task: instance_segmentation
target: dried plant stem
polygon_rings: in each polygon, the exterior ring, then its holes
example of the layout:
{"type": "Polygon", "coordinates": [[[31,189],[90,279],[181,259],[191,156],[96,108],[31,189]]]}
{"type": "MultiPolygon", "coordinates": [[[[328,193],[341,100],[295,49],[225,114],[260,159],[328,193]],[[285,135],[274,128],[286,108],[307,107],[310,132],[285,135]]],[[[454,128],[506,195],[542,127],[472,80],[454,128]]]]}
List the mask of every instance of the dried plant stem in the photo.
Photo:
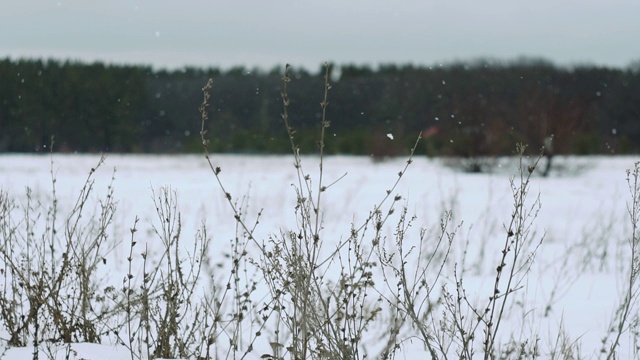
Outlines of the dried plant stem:
{"type": "Polygon", "coordinates": [[[607,355],[607,360],[616,358],[616,354],[622,334],[626,331],[627,324],[630,320],[630,314],[637,302],[640,292],[640,282],[638,281],[640,277],[640,236],[639,232],[640,216],[640,162],[636,162],[633,171],[627,169],[627,181],[631,197],[631,203],[628,203],[627,210],[631,225],[631,233],[629,241],[630,253],[629,271],[625,289],[625,293],[619,308],[615,328],[615,337],[609,348],[607,355]]]}

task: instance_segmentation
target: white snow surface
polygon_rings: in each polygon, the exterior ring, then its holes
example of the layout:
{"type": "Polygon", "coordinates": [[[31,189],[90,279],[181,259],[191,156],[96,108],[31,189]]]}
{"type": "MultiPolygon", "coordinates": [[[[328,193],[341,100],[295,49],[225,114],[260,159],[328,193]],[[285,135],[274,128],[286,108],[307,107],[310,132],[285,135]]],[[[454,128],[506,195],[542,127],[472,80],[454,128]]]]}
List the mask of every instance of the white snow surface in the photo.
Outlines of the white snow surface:
{"type": "MultiPolygon", "coordinates": [[[[601,344],[621,297],[626,273],[618,269],[628,266],[630,227],[627,210],[630,199],[625,170],[633,168],[636,157],[597,157],[557,157],[551,175],[546,178],[536,175],[531,179],[531,198],[540,195],[541,209],[534,225],[536,239],[544,238],[524,289],[515,298],[527,304],[516,311],[527,311],[527,316],[514,316],[502,330],[517,337],[536,334],[544,344],[553,343],[561,325],[571,338],[580,342],[581,353],[588,358],[598,358],[601,344]],[[605,247],[609,253],[600,256],[605,247]]],[[[455,224],[462,224],[455,240],[451,256],[460,260],[466,247],[468,253],[465,286],[474,299],[484,297],[491,288],[505,231],[513,206],[509,179],[517,173],[516,158],[500,158],[491,173],[468,174],[448,165],[451,159],[430,159],[417,156],[393,193],[401,195],[411,214],[416,214],[415,233],[422,227],[437,229],[443,211],[452,210],[455,224]],[[481,249],[486,249],[482,263],[474,264],[481,249]]],[[[117,208],[113,237],[124,242],[110,255],[108,275],[116,279],[126,273],[129,230],[137,215],[141,220],[137,228],[142,236],[151,236],[151,225],[156,219],[152,198],[152,189],[157,193],[162,186],[170,186],[177,194],[184,238],[189,239],[204,221],[213,237],[212,257],[218,256],[236,234],[233,215],[203,155],[126,155],[110,154],[95,175],[95,200],[104,194],[113,174],[117,208]]],[[[220,177],[234,200],[246,196],[247,218],[251,224],[260,208],[263,212],[256,234],[263,237],[297,226],[294,214],[296,173],[291,156],[212,155],[213,163],[221,168],[220,177]]],[[[323,193],[324,240],[329,249],[332,240],[348,238],[351,222],[359,224],[392,186],[407,161],[403,158],[374,161],[368,157],[332,156],[324,159],[324,183],[329,184],[347,174],[323,193]]],[[[56,193],[63,213],[72,206],[91,168],[96,166],[100,155],[16,155],[0,154],[0,187],[19,202],[24,201],[27,186],[42,200],[50,199],[52,191],[51,170],[56,176],[56,193]]],[[[63,360],[68,352],[71,359],[131,359],[125,348],[112,344],[100,344],[71,344],[72,351],[61,345],[39,355],[63,360]]],[[[424,349],[416,341],[403,344],[402,358],[424,358],[424,349]]],[[[1,358],[9,360],[31,358],[33,348],[9,348],[1,358]]],[[[310,156],[301,158],[304,169],[317,184],[318,158],[310,156]]],[[[634,358],[632,339],[624,335],[618,358],[634,358]]],[[[269,350],[267,345],[258,343],[252,355],[256,359],[269,350]]],[[[387,235],[392,239],[394,227],[392,222],[387,235]]],[[[450,273],[445,280],[455,283],[450,273]]]]}

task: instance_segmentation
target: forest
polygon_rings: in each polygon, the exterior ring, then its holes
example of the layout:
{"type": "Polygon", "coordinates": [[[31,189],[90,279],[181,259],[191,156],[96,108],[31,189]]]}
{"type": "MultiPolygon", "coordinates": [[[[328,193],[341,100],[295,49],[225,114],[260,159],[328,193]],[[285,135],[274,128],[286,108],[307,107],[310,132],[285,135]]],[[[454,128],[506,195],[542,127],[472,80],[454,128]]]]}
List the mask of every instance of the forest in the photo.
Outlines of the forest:
{"type": "MultiPolygon", "coordinates": [[[[531,149],[540,149],[546,139],[553,137],[553,151],[557,154],[624,154],[640,152],[640,64],[621,69],[587,65],[560,67],[542,59],[521,59],[514,61],[478,60],[430,66],[384,64],[374,67],[363,65],[331,65],[326,152],[338,154],[370,155],[378,158],[406,154],[419,135],[423,136],[418,154],[433,156],[483,157],[513,154],[516,143],[528,144],[531,149]]],[[[155,70],[150,67],[48,60],[2,59],[0,63],[0,152],[49,152],[53,136],[55,152],[181,153],[202,151],[199,106],[202,101],[202,88],[209,78],[213,79],[207,134],[214,152],[265,154],[287,153],[292,150],[282,120],[283,104],[281,95],[284,66],[266,70],[238,67],[225,70],[192,68],[176,70],[155,70]]],[[[319,66],[316,72],[293,68],[288,89],[289,102],[288,114],[303,153],[316,151],[324,90],[324,66],[319,66]]]]}

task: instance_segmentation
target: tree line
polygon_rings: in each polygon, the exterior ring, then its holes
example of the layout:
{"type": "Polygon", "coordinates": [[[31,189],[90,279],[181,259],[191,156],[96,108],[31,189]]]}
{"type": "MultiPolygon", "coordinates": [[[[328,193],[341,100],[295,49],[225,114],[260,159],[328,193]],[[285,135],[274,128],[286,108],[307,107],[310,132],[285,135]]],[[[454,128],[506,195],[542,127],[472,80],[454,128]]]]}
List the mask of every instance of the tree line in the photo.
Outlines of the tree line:
{"type": "MultiPolygon", "coordinates": [[[[519,141],[536,150],[552,135],[554,152],[560,154],[640,153],[640,65],[622,69],[591,66],[558,67],[544,60],[522,59],[510,62],[479,60],[432,66],[421,66],[388,64],[375,67],[355,65],[331,66],[326,150],[333,153],[384,156],[404,155],[420,133],[424,137],[419,150],[422,154],[473,157],[511,154],[519,141]]],[[[46,152],[54,135],[56,151],[85,152],[201,152],[199,104],[202,100],[202,88],[209,78],[214,78],[207,135],[213,151],[244,153],[285,153],[291,151],[286,131],[282,122],[281,86],[284,66],[267,71],[238,67],[226,70],[192,68],[170,71],[147,67],[36,60],[0,60],[0,152],[46,152]]],[[[324,82],[324,68],[316,72],[293,68],[289,92],[289,112],[302,152],[314,152],[317,146],[324,82]]]]}

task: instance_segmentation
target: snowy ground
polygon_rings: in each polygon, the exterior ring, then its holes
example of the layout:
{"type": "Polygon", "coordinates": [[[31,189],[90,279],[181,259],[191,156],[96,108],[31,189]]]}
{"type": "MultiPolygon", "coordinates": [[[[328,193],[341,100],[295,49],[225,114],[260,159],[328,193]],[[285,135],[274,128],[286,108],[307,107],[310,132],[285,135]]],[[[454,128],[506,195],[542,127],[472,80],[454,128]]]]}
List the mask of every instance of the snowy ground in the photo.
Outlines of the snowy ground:
{"type": "MultiPolygon", "coordinates": [[[[545,237],[521,299],[529,315],[523,321],[511,320],[508,332],[514,335],[535,333],[544,341],[555,341],[555,334],[561,325],[572,338],[581,342],[581,352],[586,358],[596,357],[620,297],[624,279],[620,268],[626,266],[630,229],[626,205],[630,198],[626,181],[626,169],[633,168],[635,157],[570,157],[557,159],[556,165],[549,178],[533,177],[531,195],[540,194],[542,208],[534,224],[537,238],[545,237]]],[[[419,158],[413,163],[395,192],[403,196],[411,214],[417,215],[416,226],[435,228],[443,211],[452,209],[455,224],[463,223],[451,255],[458,259],[463,255],[463,249],[481,258],[468,258],[468,291],[489,289],[498,255],[497,247],[504,238],[504,223],[508,221],[513,207],[509,180],[516,172],[516,161],[508,158],[501,159],[490,174],[468,174],[448,165],[448,160],[419,158]]],[[[126,238],[136,216],[140,217],[139,232],[151,236],[151,224],[156,218],[152,200],[152,191],[168,185],[177,192],[185,238],[189,238],[204,221],[213,232],[214,243],[224,246],[235,234],[233,217],[224,198],[202,156],[109,155],[97,173],[94,198],[104,193],[115,168],[116,225],[111,236],[124,242],[111,256],[109,275],[117,278],[126,272],[124,258],[127,251],[126,238]]],[[[251,220],[260,209],[264,209],[257,234],[265,236],[296,225],[293,215],[294,193],[291,184],[296,181],[292,159],[288,156],[226,156],[215,156],[215,165],[222,167],[221,178],[235,199],[247,194],[248,216],[251,220]]],[[[351,223],[362,221],[396,179],[406,159],[373,162],[369,157],[329,157],[324,164],[326,185],[346,174],[346,176],[326,191],[324,217],[325,239],[348,237],[351,223]]],[[[25,188],[29,187],[44,201],[51,196],[51,158],[47,155],[0,155],[0,187],[20,201],[24,201],[25,188]]],[[[53,160],[57,194],[62,210],[70,207],[91,168],[98,162],[99,155],[54,155],[53,160]]],[[[131,359],[130,354],[124,349],[108,345],[74,344],[70,359],[131,359]]],[[[30,358],[33,349],[8,349],[2,358],[7,360],[30,358]]],[[[316,179],[317,168],[316,158],[303,158],[304,169],[316,179]]],[[[625,337],[619,358],[632,358],[630,338],[625,337]]],[[[406,358],[419,358],[414,347],[406,346],[406,358]]],[[[68,348],[50,349],[64,359],[68,348]]],[[[393,226],[387,235],[392,236],[393,226]]]]}

